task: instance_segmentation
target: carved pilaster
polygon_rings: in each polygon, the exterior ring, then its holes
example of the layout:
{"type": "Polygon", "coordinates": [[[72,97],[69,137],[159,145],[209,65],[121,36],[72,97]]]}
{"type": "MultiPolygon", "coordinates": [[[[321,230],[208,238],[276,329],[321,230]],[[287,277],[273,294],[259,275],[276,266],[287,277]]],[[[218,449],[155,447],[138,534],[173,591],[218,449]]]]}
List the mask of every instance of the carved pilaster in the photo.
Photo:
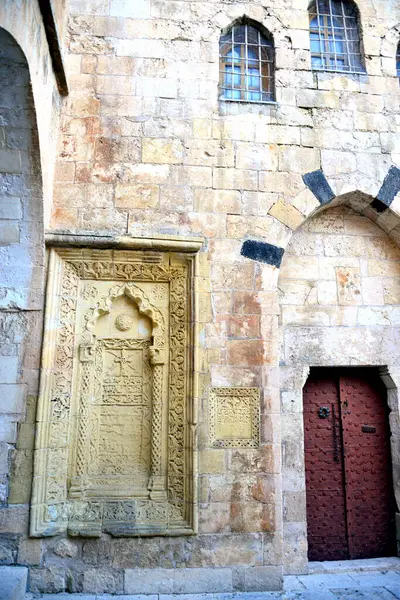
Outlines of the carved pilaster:
{"type": "Polygon", "coordinates": [[[151,476],[149,482],[149,490],[151,490],[151,498],[166,498],[165,475],[163,472],[162,461],[163,399],[163,390],[164,370],[163,366],[166,361],[165,350],[159,349],[152,347],[150,350],[150,361],[153,368],[153,392],[152,415],[152,444],[151,467],[151,476]]]}

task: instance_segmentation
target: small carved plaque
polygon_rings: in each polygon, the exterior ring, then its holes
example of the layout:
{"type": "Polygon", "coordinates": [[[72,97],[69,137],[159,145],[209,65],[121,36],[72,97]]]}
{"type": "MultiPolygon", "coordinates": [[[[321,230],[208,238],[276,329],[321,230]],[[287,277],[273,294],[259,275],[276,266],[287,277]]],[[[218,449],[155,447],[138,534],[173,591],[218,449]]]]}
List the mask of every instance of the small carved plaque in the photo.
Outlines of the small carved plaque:
{"type": "Polygon", "coordinates": [[[259,403],[260,397],[258,388],[237,388],[219,387],[211,389],[210,396],[210,442],[213,447],[232,447],[255,448],[259,446],[259,403]]]}

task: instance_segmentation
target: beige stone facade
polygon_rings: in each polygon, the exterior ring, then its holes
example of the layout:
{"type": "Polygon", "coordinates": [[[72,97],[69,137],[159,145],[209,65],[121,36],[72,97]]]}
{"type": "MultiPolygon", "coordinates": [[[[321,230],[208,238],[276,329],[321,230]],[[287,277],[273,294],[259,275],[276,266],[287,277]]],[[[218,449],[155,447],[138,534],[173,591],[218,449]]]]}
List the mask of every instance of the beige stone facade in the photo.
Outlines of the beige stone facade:
{"type": "Polygon", "coordinates": [[[174,0],[73,0],[51,3],[58,46],[48,36],[36,1],[23,0],[0,6],[0,110],[3,116],[0,131],[1,348],[0,353],[0,563],[29,565],[31,591],[120,593],[223,592],[280,589],[282,575],[308,572],[302,405],[302,390],[311,366],[376,366],[388,389],[395,493],[400,504],[399,358],[400,352],[400,141],[399,133],[400,91],[395,59],[400,36],[400,6],[395,0],[358,0],[364,72],[351,74],[311,70],[308,0],[229,2],[174,0]],[[272,36],[275,50],[275,101],[258,103],[219,99],[219,38],[234,22],[250,22],[272,36]],[[60,66],[64,66],[69,93],[60,85],[60,66]],[[44,286],[46,237],[48,252],[46,300],[44,286]],[[46,313],[43,337],[41,331],[43,305],[46,313]]]}

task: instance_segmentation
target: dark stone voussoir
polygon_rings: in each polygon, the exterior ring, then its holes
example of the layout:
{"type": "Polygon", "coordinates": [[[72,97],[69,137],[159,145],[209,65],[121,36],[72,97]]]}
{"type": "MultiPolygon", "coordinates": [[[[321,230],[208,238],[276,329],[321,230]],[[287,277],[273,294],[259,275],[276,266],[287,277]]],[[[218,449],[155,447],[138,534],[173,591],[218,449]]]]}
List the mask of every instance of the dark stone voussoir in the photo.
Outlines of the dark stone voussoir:
{"type": "Polygon", "coordinates": [[[280,267],[284,252],[283,248],[267,243],[254,240],[247,240],[242,244],[241,255],[247,258],[274,266],[278,268],[280,267]]]}
{"type": "Polygon", "coordinates": [[[322,170],[317,170],[303,175],[303,180],[305,184],[311,191],[320,203],[322,205],[326,204],[330,202],[334,199],[335,195],[328,182],[322,170]]]}

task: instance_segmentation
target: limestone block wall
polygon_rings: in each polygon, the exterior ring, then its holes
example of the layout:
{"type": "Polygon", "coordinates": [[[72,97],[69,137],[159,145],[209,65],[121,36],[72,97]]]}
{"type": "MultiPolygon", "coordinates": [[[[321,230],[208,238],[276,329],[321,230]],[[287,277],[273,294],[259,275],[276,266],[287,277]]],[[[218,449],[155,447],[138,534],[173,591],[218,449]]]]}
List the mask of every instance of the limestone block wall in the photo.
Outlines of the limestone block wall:
{"type": "MultiPolygon", "coordinates": [[[[366,320],[363,325],[372,337],[377,327],[368,319],[394,318],[395,310],[383,315],[384,294],[378,310],[362,305],[341,304],[357,288],[373,295],[375,282],[365,283],[363,278],[382,276],[368,273],[374,236],[388,249],[387,239],[367,219],[371,219],[397,242],[399,231],[398,171],[392,171],[394,180],[378,202],[392,205],[384,213],[370,207],[392,166],[400,166],[398,139],[399,84],[395,67],[400,18],[398,2],[359,0],[366,73],[357,75],[311,72],[307,0],[271,0],[266,8],[260,1],[223,3],[164,0],[123,1],[71,0],[66,56],[70,94],[62,110],[51,223],[52,235],[84,235],[84,245],[128,243],[126,237],[160,238],[195,237],[204,240],[198,262],[198,507],[198,534],[189,537],[115,538],[104,533],[98,540],[65,537],[28,540],[25,524],[20,527],[19,563],[30,565],[30,590],[137,593],[263,590],[279,588],[282,573],[306,572],[307,562],[300,410],[288,410],[284,394],[295,389],[298,408],[308,366],[280,352],[280,320],[288,340],[294,339],[308,320],[335,333],[319,333],[318,356],[330,364],[330,354],[319,349],[325,339],[334,340],[346,312],[366,320]],[[337,276],[320,280],[315,271],[316,290],[292,307],[279,304],[278,281],[280,258],[293,233],[326,199],[317,186],[312,193],[302,176],[321,169],[328,181],[328,201],[336,195],[364,217],[345,241],[321,241],[321,257],[345,256],[340,277],[351,280],[350,291],[336,287],[336,304],[332,301],[337,276]],[[218,41],[222,30],[244,15],[266,28],[273,36],[276,53],[276,102],[262,105],[219,101],[218,96],[218,41]],[[210,387],[253,387],[260,391],[260,444],[258,448],[215,448],[210,442],[210,387]],[[246,241],[252,250],[241,254],[246,241]],[[371,237],[357,230],[375,231],[371,237]],[[314,297],[315,305],[302,306],[314,297]]],[[[381,348],[370,345],[370,352],[359,355],[360,364],[382,364],[381,348]]],[[[339,213],[320,222],[341,221],[345,238],[345,213],[339,213]]],[[[320,260],[306,248],[298,253],[314,262],[320,260]]],[[[293,250],[284,262],[282,281],[293,257],[293,250]]],[[[395,322],[390,323],[390,336],[395,336],[395,322]]]]}
{"type": "MultiPolygon", "coordinates": [[[[28,63],[34,100],[40,151],[39,155],[42,174],[43,199],[45,218],[48,223],[52,201],[55,157],[58,129],[58,115],[60,110],[61,100],[58,92],[44,27],[38,3],[28,0],[6,0],[0,4],[0,27],[4,28],[14,39],[20,47],[28,63]]],[[[58,8],[57,13],[61,21],[61,15],[66,18],[66,2],[53,2],[58,8]],[[57,6],[63,4],[64,8],[57,6]]]]}
{"type": "Polygon", "coordinates": [[[281,370],[282,456],[284,539],[286,569],[299,568],[303,559],[298,549],[305,540],[306,525],[302,399],[302,390],[311,366],[381,366],[381,376],[388,389],[388,402],[390,409],[392,455],[396,498],[400,501],[399,470],[399,401],[397,392],[399,361],[399,336],[400,250],[382,229],[347,205],[343,204],[323,212],[305,223],[294,235],[286,250],[280,271],[278,286],[281,310],[281,370]]]}
{"type": "Polygon", "coordinates": [[[48,210],[51,201],[53,177],[54,155],[59,99],[38,2],[2,2],[0,8],[0,457],[0,564],[24,563],[29,543],[26,539],[28,523],[31,488],[35,419],[39,374],[44,283],[44,197],[48,210]]]}

